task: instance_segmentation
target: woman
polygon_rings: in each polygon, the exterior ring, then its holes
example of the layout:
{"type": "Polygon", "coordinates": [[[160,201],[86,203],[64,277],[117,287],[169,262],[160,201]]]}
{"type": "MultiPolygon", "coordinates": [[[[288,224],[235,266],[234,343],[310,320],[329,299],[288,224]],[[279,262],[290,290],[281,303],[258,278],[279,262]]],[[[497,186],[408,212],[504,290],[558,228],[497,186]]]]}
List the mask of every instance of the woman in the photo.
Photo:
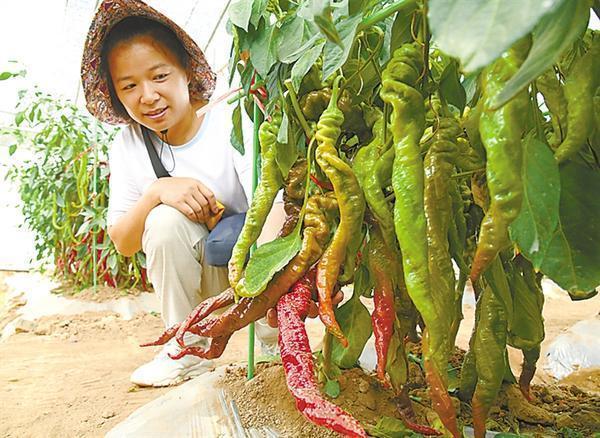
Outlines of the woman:
{"type": "MultiPolygon", "coordinates": [[[[179,27],[165,16],[138,0],[103,0],[94,18],[86,41],[82,62],[82,79],[88,110],[102,122],[127,125],[117,136],[110,150],[109,163],[111,174],[107,224],[110,237],[121,254],[131,256],[141,249],[146,255],[148,275],[160,300],[162,316],[166,328],[181,322],[202,299],[218,293],[228,287],[226,267],[211,266],[205,261],[204,245],[208,232],[206,222],[219,212],[218,200],[225,208],[225,216],[246,212],[251,193],[247,190],[251,166],[229,144],[231,114],[226,104],[219,104],[199,118],[195,111],[206,104],[215,87],[216,78],[195,42],[179,27]],[[144,141],[144,129],[169,177],[158,178],[144,141]]],[[[168,354],[177,354],[179,346],[170,341],[153,360],[134,371],[131,381],[142,386],[165,386],[175,384],[209,370],[212,363],[189,355],[175,362],[168,354]]],[[[270,343],[277,342],[274,333],[264,324],[258,324],[257,335],[270,343]]],[[[202,338],[187,338],[185,343],[204,343],[202,338]]]]}

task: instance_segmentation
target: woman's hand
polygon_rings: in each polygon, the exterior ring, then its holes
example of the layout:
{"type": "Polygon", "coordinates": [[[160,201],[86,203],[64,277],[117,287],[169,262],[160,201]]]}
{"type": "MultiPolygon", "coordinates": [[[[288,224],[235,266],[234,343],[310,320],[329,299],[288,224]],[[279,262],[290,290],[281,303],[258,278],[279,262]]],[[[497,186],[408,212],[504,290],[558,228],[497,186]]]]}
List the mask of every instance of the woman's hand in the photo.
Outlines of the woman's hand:
{"type": "MultiPolygon", "coordinates": [[[[277,313],[276,308],[272,308],[267,311],[266,317],[268,325],[274,328],[278,327],[277,318],[277,313]]],[[[307,316],[310,318],[314,318],[318,316],[318,308],[316,302],[312,301],[307,316]]],[[[332,298],[332,302],[334,307],[342,301],[344,296],[342,291],[338,290],[332,298]]]]}
{"type": "Polygon", "coordinates": [[[178,210],[191,220],[200,223],[205,223],[208,217],[212,214],[216,214],[219,210],[213,192],[196,179],[184,177],[170,177],[168,178],[159,178],[150,188],[156,192],[159,202],[170,206],[178,210]]]}

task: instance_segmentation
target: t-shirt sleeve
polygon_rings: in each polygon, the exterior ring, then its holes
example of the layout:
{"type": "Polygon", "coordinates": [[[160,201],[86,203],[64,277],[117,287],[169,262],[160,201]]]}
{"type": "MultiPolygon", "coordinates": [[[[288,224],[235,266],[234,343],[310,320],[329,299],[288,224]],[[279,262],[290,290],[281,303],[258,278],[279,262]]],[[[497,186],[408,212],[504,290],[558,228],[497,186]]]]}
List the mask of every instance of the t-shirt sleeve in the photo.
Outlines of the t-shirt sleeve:
{"type": "Polygon", "coordinates": [[[107,217],[107,226],[111,226],[115,224],[119,218],[129,211],[142,196],[134,181],[130,171],[128,170],[126,148],[125,149],[123,130],[115,138],[110,148],[109,155],[109,168],[110,172],[109,187],[109,199],[107,217]]]}

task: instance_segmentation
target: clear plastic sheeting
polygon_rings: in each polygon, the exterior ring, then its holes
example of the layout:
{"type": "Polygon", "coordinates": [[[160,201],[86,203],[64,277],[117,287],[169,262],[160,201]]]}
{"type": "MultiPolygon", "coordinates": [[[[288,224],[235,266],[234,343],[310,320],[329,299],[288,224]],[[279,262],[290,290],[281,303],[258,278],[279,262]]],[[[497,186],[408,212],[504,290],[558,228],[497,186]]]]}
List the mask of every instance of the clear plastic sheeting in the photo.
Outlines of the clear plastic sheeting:
{"type": "Polygon", "coordinates": [[[253,429],[247,429],[243,427],[235,401],[231,399],[225,390],[217,387],[217,383],[223,376],[227,367],[223,366],[181,385],[151,402],[139,408],[106,434],[106,438],[145,437],[145,438],[162,437],[194,438],[199,437],[266,438],[276,438],[280,435],[271,428],[253,429]]]}
{"type": "Polygon", "coordinates": [[[556,337],[549,347],[544,362],[544,370],[554,377],[559,380],[580,369],[600,366],[600,328],[600,314],[593,319],[584,320],[577,323],[570,328],[564,333],[556,337]]]}

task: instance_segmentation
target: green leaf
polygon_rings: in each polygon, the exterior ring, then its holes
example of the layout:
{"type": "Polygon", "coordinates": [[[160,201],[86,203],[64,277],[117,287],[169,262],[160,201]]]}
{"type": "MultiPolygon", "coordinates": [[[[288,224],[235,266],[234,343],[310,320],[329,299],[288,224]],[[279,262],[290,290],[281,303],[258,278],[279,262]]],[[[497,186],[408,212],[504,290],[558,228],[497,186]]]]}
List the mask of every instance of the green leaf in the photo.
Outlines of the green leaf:
{"type": "Polygon", "coordinates": [[[276,160],[282,176],[285,179],[294,163],[298,157],[298,150],[296,142],[296,136],[289,133],[289,120],[286,112],[283,113],[282,122],[279,129],[276,160]],[[285,136],[279,135],[284,131],[285,136]]]}
{"type": "Polygon", "coordinates": [[[411,28],[412,16],[417,6],[416,2],[408,2],[407,7],[399,10],[394,19],[391,31],[390,53],[406,43],[412,41],[411,28]]]}
{"type": "Polygon", "coordinates": [[[349,0],[348,3],[348,12],[350,16],[355,15],[363,11],[363,7],[365,9],[369,2],[369,0],[349,0]]]}
{"type": "Polygon", "coordinates": [[[478,83],[478,74],[471,74],[464,77],[461,84],[466,93],[466,103],[471,107],[475,106],[473,100],[476,96],[478,83]]]}
{"type": "Polygon", "coordinates": [[[254,31],[248,34],[250,54],[250,59],[258,74],[265,78],[276,59],[273,53],[272,40],[275,27],[270,25],[264,18],[260,23],[259,27],[254,31]]]}
{"type": "Polygon", "coordinates": [[[323,390],[326,394],[332,398],[337,398],[340,394],[340,385],[338,381],[336,380],[330,380],[328,379],[325,384],[323,388],[323,390]]]}
{"type": "Polygon", "coordinates": [[[295,16],[292,20],[285,22],[281,27],[278,32],[274,42],[277,52],[277,59],[283,62],[291,55],[295,53],[300,47],[303,41],[305,20],[298,16],[295,16]]]}
{"type": "Polygon", "coordinates": [[[544,16],[533,32],[533,44],[525,61],[514,76],[507,82],[502,90],[495,99],[493,105],[498,108],[503,105],[531,82],[551,67],[557,61],[560,56],[586,29],[590,13],[588,1],[578,0],[580,1],[566,1],[557,9],[553,12],[544,16]]]}
{"type": "Polygon", "coordinates": [[[258,25],[260,19],[264,16],[266,11],[266,7],[268,3],[268,0],[254,0],[252,3],[252,10],[250,19],[250,23],[256,28],[258,25]]]}
{"type": "Polygon", "coordinates": [[[320,14],[326,9],[330,7],[330,0],[312,0],[308,1],[303,1],[300,7],[297,11],[297,15],[307,20],[313,20],[315,16],[320,14]]]}
{"type": "Polygon", "coordinates": [[[108,266],[113,273],[118,267],[118,264],[117,255],[113,253],[108,257],[107,262],[108,266]]]}
{"type": "Polygon", "coordinates": [[[17,148],[17,144],[14,144],[10,145],[8,150],[9,156],[11,156],[16,152],[17,148]]]}
{"type": "Polygon", "coordinates": [[[343,44],[339,34],[333,22],[331,8],[327,7],[321,13],[313,17],[314,23],[318,26],[320,31],[325,35],[328,40],[333,43],[342,48],[343,48],[343,44]]]}
{"type": "Polygon", "coordinates": [[[430,0],[429,5],[429,11],[428,16],[433,38],[436,44],[443,52],[459,59],[465,72],[472,72],[484,67],[500,56],[505,51],[516,41],[530,32],[543,16],[553,11],[564,2],[572,2],[572,0],[548,0],[541,2],[537,0],[521,0],[517,1],[495,0],[480,1],[466,0],[430,0]]]}
{"type": "Polygon", "coordinates": [[[230,141],[232,145],[240,154],[244,155],[245,153],[242,124],[241,110],[241,106],[238,102],[238,104],[232,113],[232,126],[233,126],[230,137],[230,141]]]}
{"type": "Polygon", "coordinates": [[[323,79],[326,80],[345,63],[352,47],[358,26],[362,20],[362,15],[358,15],[340,21],[337,26],[343,44],[343,48],[329,41],[325,44],[323,56],[323,79]]]}
{"type": "MultiPolygon", "coordinates": [[[[372,333],[372,328],[370,315],[364,304],[360,301],[361,290],[355,287],[352,298],[340,307],[336,309],[335,314],[337,320],[343,332],[347,337],[349,344],[347,348],[343,347],[335,337],[332,341],[332,362],[341,368],[346,369],[355,366],[362,352],[367,341],[372,333]]],[[[364,279],[358,277],[368,275],[365,269],[358,268],[355,277],[355,283],[365,283],[364,279]]]]}
{"type": "Polygon", "coordinates": [[[248,26],[251,16],[252,12],[253,0],[237,0],[231,4],[229,8],[229,17],[232,23],[238,27],[243,29],[244,31],[248,31],[248,26]]]}
{"type": "Polygon", "coordinates": [[[325,45],[325,41],[319,43],[304,53],[292,67],[291,75],[292,85],[296,93],[298,92],[302,80],[307,73],[314,64],[320,55],[325,45]]]}
{"type": "Polygon", "coordinates": [[[512,241],[516,243],[520,250],[533,264],[536,269],[540,268],[544,256],[553,237],[559,218],[560,182],[560,176],[557,164],[552,152],[545,143],[530,135],[523,142],[523,166],[522,170],[523,184],[523,201],[521,211],[509,229],[512,241]]]}
{"type": "Polygon", "coordinates": [[[418,436],[408,429],[400,419],[385,416],[380,418],[375,426],[371,426],[367,425],[366,430],[370,436],[381,438],[401,438],[405,437],[418,436]]]}
{"type": "Polygon", "coordinates": [[[464,109],[466,104],[466,92],[460,82],[457,63],[455,61],[451,61],[444,70],[440,78],[440,93],[442,97],[447,102],[453,105],[460,110],[461,114],[464,109]]]}
{"type": "Polygon", "coordinates": [[[20,112],[18,112],[15,116],[15,125],[18,126],[24,121],[25,117],[25,113],[22,111],[20,112]]]}
{"type": "Polygon", "coordinates": [[[252,297],[261,293],[266,287],[268,283],[275,274],[288,264],[289,261],[297,254],[301,247],[300,227],[301,221],[299,223],[291,234],[283,238],[279,238],[264,244],[257,249],[252,255],[246,268],[244,277],[236,289],[236,293],[241,296],[252,297]]]}
{"type": "MultiPolygon", "coordinates": [[[[283,112],[282,119],[281,123],[278,130],[277,138],[277,142],[285,144],[289,141],[288,140],[289,118],[288,117],[287,112],[283,112]]],[[[279,152],[280,148],[278,146],[277,151],[279,152]]]]}
{"type": "Polygon", "coordinates": [[[560,199],[560,219],[551,241],[541,263],[541,271],[564,289],[572,292],[593,290],[600,284],[600,252],[598,244],[600,240],[600,223],[597,219],[600,215],[600,203],[597,198],[600,191],[600,173],[576,162],[568,162],[560,167],[561,194],[560,199]]]}
{"type": "Polygon", "coordinates": [[[286,63],[291,63],[295,61],[301,57],[304,53],[315,45],[321,43],[322,37],[320,33],[316,33],[310,37],[310,38],[294,51],[286,56],[281,58],[281,62],[286,63]]]}

